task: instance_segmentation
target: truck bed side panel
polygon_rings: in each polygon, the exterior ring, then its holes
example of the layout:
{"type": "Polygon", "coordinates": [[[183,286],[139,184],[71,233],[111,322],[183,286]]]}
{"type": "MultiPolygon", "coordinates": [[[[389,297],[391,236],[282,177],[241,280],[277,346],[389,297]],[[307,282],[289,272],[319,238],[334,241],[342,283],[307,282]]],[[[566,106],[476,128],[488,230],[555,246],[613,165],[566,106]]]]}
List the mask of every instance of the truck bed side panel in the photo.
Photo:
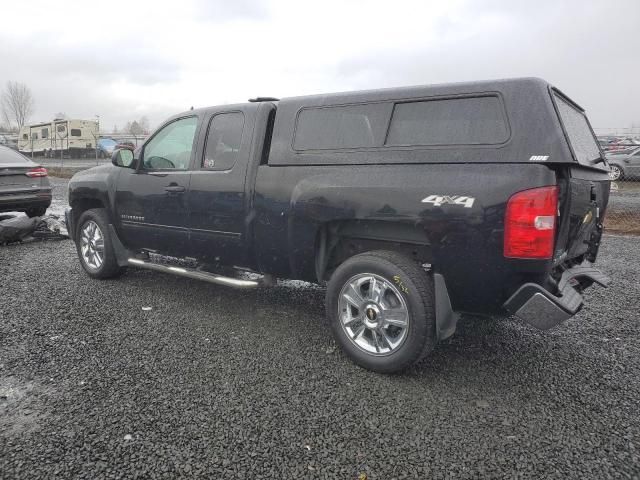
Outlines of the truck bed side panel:
{"type": "MultiPolygon", "coordinates": [[[[262,166],[258,169],[255,200],[255,220],[256,256],[260,269],[284,277],[316,281],[315,262],[316,237],[320,227],[328,222],[344,221],[361,222],[373,221],[415,226],[432,252],[433,268],[445,275],[455,309],[483,312],[497,309],[511,292],[502,291],[503,285],[519,285],[526,281],[543,281],[550,268],[550,262],[513,260],[503,258],[503,225],[506,202],[514,192],[557,183],[555,172],[546,166],[538,164],[484,164],[385,165],[353,166],[348,169],[339,166],[279,167],[262,166]],[[471,199],[465,203],[455,203],[454,196],[471,199]]],[[[406,239],[416,243],[416,238],[406,239]]]]}

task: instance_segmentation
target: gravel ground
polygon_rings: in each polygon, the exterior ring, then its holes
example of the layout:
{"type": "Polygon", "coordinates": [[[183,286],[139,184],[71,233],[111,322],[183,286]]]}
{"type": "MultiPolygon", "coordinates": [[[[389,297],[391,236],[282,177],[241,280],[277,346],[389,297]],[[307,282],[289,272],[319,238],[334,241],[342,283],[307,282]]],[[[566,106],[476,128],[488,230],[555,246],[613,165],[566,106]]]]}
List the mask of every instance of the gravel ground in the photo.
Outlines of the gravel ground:
{"type": "Polygon", "coordinates": [[[575,318],[544,334],[512,320],[463,319],[454,338],[439,345],[433,355],[404,375],[377,375],[356,367],[336,349],[324,319],[322,288],[293,282],[267,290],[245,292],[147,271],[132,270],[116,281],[92,281],[81,270],[71,241],[33,243],[0,248],[0,444],[0,478],[108,478],[200,476],[218,478],[377,478],[640,478],[640,371],[638,254],[640,238],[607,236],[598,263],[615,281],[610,290],[591,288],[586,306],[575,318]]]}

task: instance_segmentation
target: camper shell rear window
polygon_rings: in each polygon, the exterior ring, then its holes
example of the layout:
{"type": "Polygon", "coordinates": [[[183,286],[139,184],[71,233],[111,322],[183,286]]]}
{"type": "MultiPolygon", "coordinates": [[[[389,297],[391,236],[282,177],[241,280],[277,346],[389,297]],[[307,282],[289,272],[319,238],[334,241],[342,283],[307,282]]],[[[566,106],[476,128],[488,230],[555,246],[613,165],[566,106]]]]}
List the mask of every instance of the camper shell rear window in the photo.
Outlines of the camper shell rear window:
{"type": "Polygon", "coordinates": [[[591,165],[601,156],[598,144],[593,132],[583,111],[558,92],[554,90],[553,94],[558,111],[561,120],[569,142],[577,161],[582,164],[591,165]]]}

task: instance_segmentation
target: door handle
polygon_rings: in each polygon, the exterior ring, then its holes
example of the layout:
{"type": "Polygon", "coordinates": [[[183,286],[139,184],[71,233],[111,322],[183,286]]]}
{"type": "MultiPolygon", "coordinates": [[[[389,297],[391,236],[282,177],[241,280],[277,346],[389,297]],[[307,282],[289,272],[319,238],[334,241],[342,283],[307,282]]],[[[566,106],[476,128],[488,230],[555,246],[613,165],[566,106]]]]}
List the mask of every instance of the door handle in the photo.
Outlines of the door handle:
{"type": "Polygon", "coordinates": [[[169,193],[170,194],[174,194],[183,193],[185,192],[185,188],[186,187],[182,186],[172,185],[174,186],[169,186],[165,187],[165,191],[169,193]]]}

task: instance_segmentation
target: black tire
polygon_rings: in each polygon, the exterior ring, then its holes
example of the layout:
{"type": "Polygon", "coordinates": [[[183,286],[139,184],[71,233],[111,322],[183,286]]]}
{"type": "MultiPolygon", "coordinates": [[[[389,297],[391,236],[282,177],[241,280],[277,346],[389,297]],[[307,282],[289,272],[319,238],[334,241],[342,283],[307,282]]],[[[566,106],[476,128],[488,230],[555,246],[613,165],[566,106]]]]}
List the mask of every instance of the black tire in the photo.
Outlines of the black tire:
{"type": "Polygon", "coordinates": [[[109,227],[109,222],[106,210],[102,208],[87,210],[80,216],[75,234],[76,246],[79,259],[82,266],[85,271],[90,277],[98,279],[105,279],[117,277],[125,270],[118,265],[111,238],[109,227]],[[85,257],[82,252],[82,232],[89,222],[94,222],[100,230],[100,234],[103,240],[103,259],[99,266],[91,266],[85,257]]]}
{"type": "Polygon", "coordinates": [[[39,217],[44,215],[46,213],[47,207],[35,207],[29,209],[25,212],[27,216],[31,218],[35,217],[39,217]]]}
{"type": "Polygon", "coordinates": [[[383,373],[392,373],[402,371],[420,360],[432,351],[436,343],[436,331],[434,289],[432,277],[426,273],[422,267],[409,257],[392,251],[373,251],[351,257],[336,269],[327,285],[326,300],[326,311],[334,337],[344,353],[360,366],[373,371],[383,373]],[[408,310],[408,327],[403,342],[386,354],[369,353],[352,341],[345,330],[341,317],[346,310],[341,311],[340,302],[342,289],[361,274],[372,274],[383,279],[394,288],[404,299],[405,305],[408,310]]]}

